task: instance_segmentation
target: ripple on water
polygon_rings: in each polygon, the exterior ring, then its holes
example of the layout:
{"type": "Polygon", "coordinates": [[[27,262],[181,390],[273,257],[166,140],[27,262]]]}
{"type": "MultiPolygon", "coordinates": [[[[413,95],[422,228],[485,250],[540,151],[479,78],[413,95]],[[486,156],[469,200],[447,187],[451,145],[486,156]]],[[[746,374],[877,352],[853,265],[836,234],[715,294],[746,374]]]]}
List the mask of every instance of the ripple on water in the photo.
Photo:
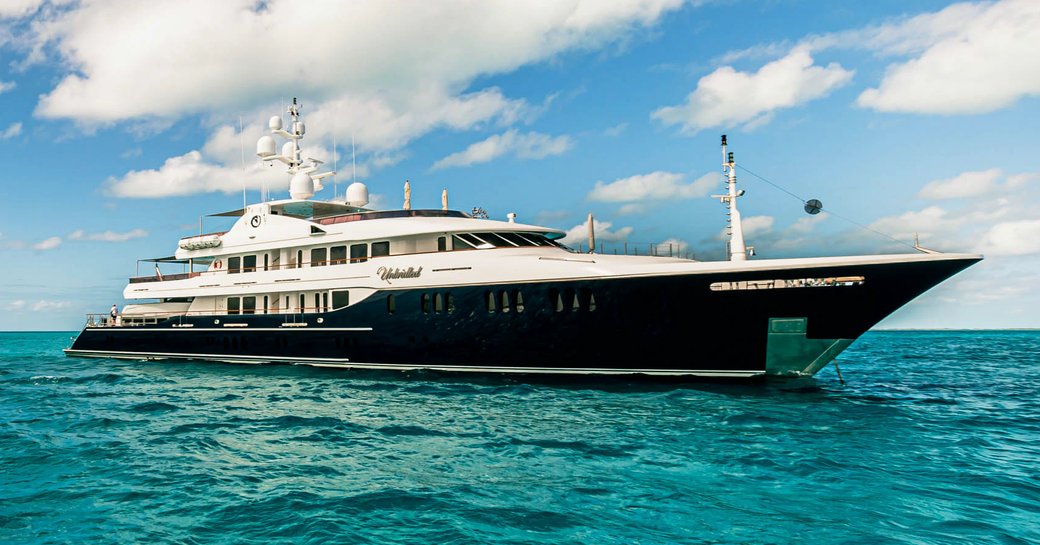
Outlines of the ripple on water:
{"type": "Polygon", "coordinates": [[[1040,381],[1035,380],[1040,333],[888,332],[868,334],[840,357],[846,386],[827,368],[814,381],[741,383],[673,383],[658,381],[469,376],[434,373],[352,373],[296,367],[122,362],[60,357],[67,334],[0,335],[0,542],[302,543],[849,543],[1040,543],[1036,513],[1040,511],[1040,381]]]}

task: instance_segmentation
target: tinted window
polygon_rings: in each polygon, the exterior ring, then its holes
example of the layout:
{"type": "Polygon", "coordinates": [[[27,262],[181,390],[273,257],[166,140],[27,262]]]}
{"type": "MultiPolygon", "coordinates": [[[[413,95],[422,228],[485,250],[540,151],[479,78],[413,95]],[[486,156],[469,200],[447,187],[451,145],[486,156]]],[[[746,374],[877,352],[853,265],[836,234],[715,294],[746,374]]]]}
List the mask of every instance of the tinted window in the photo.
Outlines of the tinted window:
{"type": "Polygon", "coordinates": [[[420,296],[421,311],[422,309],[423,314],[429,314],[430,310],[430,298],[428,294],[424,293],[420,296]]]}
{"type": "Polygon", "coordinates": [[[327,252],[326,248],[313,248],[310,253],[311,266],[322,266],[326,265],[327,256],[327,252]]]}
{"type": "Polygon", "coordinates": [[[458,235],[452,235],[453,243],[453,249],[457,250],[466,249],[470,249],[474,248],[478,244],[474,242],[472,243],[467,240],[462,238],[458,235]]]}
{"type": "Polygon", "coordinates": [[[466,242],[470,246],[475,248],[486,244],[486,242],[476,238],[472,235],[465,233],[460,233],[456,235],[455,234],[455,238],[460,239],[466,242]]]}
{"type": "Polygon", "coordinates": [[[256,297],[254,296],[242,297],[242,314],[254,314],[256,311],[256,297]]]}
{"type": "Polygon", "coordinates": [[[494,292],[488,291],[484,293],[485,295],[486,306],[488,313],[494,313],[496,310],[496,303],[495,296],[494,292]]]}
{"type": "Polygon", "coordinates": [[[346,246],[335,246],[330,248],[330,264],[342,264],[347,262],[347,250],[346,246]]]}
{"type": "Polygon", "coordinates": [[[361,243],[363,244],[355,244],[350,246],[350,261],[353,263],[358,263],[367,261],[367,244],[361,243]]]}
{"type": "Polygon", "coordinates": [[[438,251],[446,251],[447,249],[447,241],[446,237],[437,237],[438,251]]]}
{"type": "Polygon", "coordinates": [[[518,290],[513,290],[513,298],[517,312],[520,313],[524,312],[525,308],[522,293],[518,290]]]}
{"type": "Polygon", "coordinates": [[[451,293],[447,293],[445,297],[446,301],[446,309],[448,313],[453,313],[455,310],[455,304],[453,295],[451,293]]]}
{"type": "Polygon", "coordinates": [[[387,305],[387,310],[388,314],[393,314],[396,310],[396,306],[395,295],[389,294],[386,299],[387,305]]]}
{"type": "Polygon", "coordinates": [[[512,243],[518,246],[532,246],[533,244],[521,237],[514,233],[498,233],[498,235],[512,243]]]}
{"type": "Polygon", "coordinates": [[[239,273],[241,269],[241,257],[229,257],[228,260],[228,273],[239,273]]]}
{"type": "Polygon", "coordinates": [[[340,291],[332,291],[332,305],[333,309],[339,309],[345,307],[349,305],[349,291],[345,290],[340,291]]]}
{"type": "Polygon", "coordinates": [[[371,256],[373,257],[386,256],[390,255],[390,243],[387,241],[383,241],[381,242],[373,242],[371,245],[371,256]]]}
{"type": "Polygon", "coordinates": [[[510,311],[510,302],[509,295],[508,291],[502,290],[499,294],[501,305],[501,311],[505,313],[510,311]]]}
{"type": "Polygon", "coordinates": [[[441,293],[435,293],[433,297],[434,305],[434,312],[439,313],[443,312],[443,297],[441,293]]]}
{"type": "Polygon", "coordinates": [[[563,301],[560,292],[554,288],[549,290],[549,299],[550,307],[556,312],[562,312],[564,308],[563,301]]]}
{"type": "Polygon", "coordinates": [[[495,233],[479,233],[475,235],[496,247],[513,247],[514,245],[507,241],[503,238],[495,233]]]}
{"type": "Polygon", "coordinates": [[[241,301],[239,297],[229,297],[227,300],[227,312],[229,315],[236,314],[236,315],[240,313],[240,303],[241,301]]]}
{"type": "Polygon", "coordinates": [[[242,266],[243,264],[243,272],[252,272],[256,271],[257,258],[256,255],[248,255],[243,257],[242,266]]]}

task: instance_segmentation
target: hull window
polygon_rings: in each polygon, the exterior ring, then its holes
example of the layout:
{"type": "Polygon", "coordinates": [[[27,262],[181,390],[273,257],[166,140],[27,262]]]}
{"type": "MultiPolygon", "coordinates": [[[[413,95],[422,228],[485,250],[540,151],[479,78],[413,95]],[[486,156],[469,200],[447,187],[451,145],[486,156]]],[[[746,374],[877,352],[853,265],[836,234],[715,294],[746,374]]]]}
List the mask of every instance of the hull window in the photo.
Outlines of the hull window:
{"type": "Polygon", "coordinates": [[[501,304],[501,311],[504,313],[508,313],[511,309],[509,292],[504,290],[499,292],[499,296],[501,304]]]}
{"type": "Polygon", "coordinates": [[[434,305],[434,312],[439,313],[443,312],[444,308],[443,303],[443,297],[441,293],[435,293],[433,297],[434,305]]]}
{"type": "Polygon", "coordinates": [[[332,306],[334,310],[342,308],[349,306],[349,291],[345,290],[340,291],[332,291],[332,306]]]}
{"type": "Polygon", "coordinates": [[[395,295],[389,294],[387,297],[387,313],[393,315],[396,310],[396,306],[395,295]]]}
{"type": "Polygon", "coordinates": [[[489,314],[496,312],[496,305],[495,294],[491,291],[486,291],[485,294],[486,307],[489,314]]]}
{"type": "Polygon", "coordinates": [[[327,292],[323,292],[322,295],[322,312],[328,312],[329,308],[329,293],[327,292]]]}
{"type": "Polygon", "coordinates": [[[558,313],[563,311],[564,309],[563,299],[558,289],[553,288],[549,290],[549,299],[550,305],[553,310],[558,313]]]}
{"type": "Polygon", "coordinates": [[[421,310],[423,314],[429,314],[430,310],[430,299],[429,294],[423,293],[420,297],[420,302],[421,310]]]}
{"type": "Polygon", "coordinates": [[[266,315],[269,311],[269,300],[268,296],[263,296],[262,305],[262,313],[266,315]]]}
{"type": "Polygon", "coordinates": [[[305,312],[306,306],[305,294],[300,294],[299,297],[299,312],[301,313],[305,312]]]}
{"type": "Polygon", "coordinates": [[[525,310],[523,298],[522,294],[520,290],[513,290],[513,299],[515,304],[516,312],[521,314],[525,310]]]}
{"type": "Polygon", "coordinates": [[[238,297],[229,297],[226,302],[227,310],[227,315],[236,315],[240,313],[240,309],[241,299],[238,297]]]}
{"type": "Polygon", "coordinates": [[[453,295],[451,293],[447,293],[445,297],[446,303],[446,309],[448,313],[453,313],[455,310],[455,304],[453,295]]]}
{"type": "Polygon", "coordinates": [[[321,308],[321,294],[319,293],[315,293],[314,296],[314,309],[312,309],[316,312],[319,312],[321,308]]]}
{"type": "Polygon", "coordinates": [[[572,311],[576,312],[580,310],[580,302],[578,298],[577,293],[572,289],[568,289],[565,293],[565,301],[569,303],[572,311]]]}

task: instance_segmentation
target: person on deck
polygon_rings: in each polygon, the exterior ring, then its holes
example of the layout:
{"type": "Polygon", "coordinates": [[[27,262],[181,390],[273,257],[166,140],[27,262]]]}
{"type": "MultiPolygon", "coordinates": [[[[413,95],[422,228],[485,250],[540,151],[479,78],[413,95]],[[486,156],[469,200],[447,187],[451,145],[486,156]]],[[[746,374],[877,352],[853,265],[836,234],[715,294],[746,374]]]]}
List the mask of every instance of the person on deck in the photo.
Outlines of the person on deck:
{"type": "Polygon", "coordinates": [[[117,307],[114,303],[110,310],[110,316],[109,325],[113,326],[117,325],[118,315],[118,311],[117,307]]]}

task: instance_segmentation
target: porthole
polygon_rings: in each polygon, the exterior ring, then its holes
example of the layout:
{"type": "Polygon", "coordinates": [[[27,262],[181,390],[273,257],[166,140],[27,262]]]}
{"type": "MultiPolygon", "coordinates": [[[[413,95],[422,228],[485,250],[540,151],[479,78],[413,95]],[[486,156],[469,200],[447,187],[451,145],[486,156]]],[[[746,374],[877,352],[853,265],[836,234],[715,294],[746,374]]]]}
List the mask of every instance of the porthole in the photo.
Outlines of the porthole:
{"type": "Polygon", "coordinates": [[[525,308],[522,293],[520,290],[513,290],[513,299],[515,304],[516,312],[520,313],[524,312],[525,308]]]}

